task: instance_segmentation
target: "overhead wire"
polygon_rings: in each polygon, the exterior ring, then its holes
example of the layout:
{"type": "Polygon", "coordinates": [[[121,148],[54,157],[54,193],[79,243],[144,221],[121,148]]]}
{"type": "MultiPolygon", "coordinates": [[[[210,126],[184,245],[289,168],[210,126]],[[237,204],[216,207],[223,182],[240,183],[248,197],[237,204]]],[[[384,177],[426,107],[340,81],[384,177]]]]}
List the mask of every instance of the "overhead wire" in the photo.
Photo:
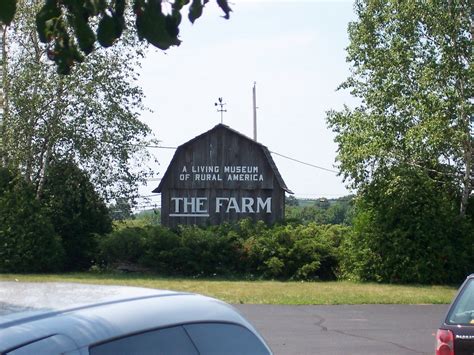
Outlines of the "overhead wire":
{"type": "MultiPolygon", "coordinates": [[[[302,161],[298,159],[293,158],[274,151],[270,151],[270,153],[274,154],[281,157],[301,164],[332,173],[338,173],[338,171],[313,164],[302,161]]],[[[166,146],[148,145],[147,148],[168,149],[177,149],[177,147],[166,146]]]]}
{"type": "Polygon", "coordinates": [[[272,151],[269,152],[271,153],[279,156],[301,164],[305,165],[322,170],[334,173],[338,173],[338,171],[326,168],[316,165],[309,163],[304,162],[294,158],[289,157],[279,153],[272,151]]]}

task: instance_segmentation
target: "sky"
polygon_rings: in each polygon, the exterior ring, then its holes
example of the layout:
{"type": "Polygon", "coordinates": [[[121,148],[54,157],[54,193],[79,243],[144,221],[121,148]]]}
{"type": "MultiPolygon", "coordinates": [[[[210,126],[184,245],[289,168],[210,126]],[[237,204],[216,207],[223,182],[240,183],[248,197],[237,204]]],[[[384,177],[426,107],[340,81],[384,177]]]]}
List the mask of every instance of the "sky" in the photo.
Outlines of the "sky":
{"type": "MultiPolygon", "coordinates": [[[[337,170],[335,161],[337,150],[333,133],[326,125],[326,111],[332,109],[341,110],[344,104],[354,108],[356,102],[347,91],[335,89],[350,75],[345,49],[348,44],[347,25],[355,19],[352,1],[346,0],[279,0],[230,0],[233,11],[229,20],[225,20],[215,2],[211,0],[206,6],[203,16],[192,25],[184,16],[180,36],[183,44],[165,51],[151,50],[143,61],[139,83],[146,96],[143,102],[152,111],[143,113],[142,120],[149,125],[161,146],[176,147],[219,124],[222,120],[215,104],[222,96],[226,111],[223,116],[223,123],[249,137],[253,137],[252,87],[256,82],[257,98],[257,140],[271,151],[300,161],[332,170],[337,170]]],[[[274,160],[286,184],[298,198],[337,198],[351,193],[336,173],[315,168],[272,154],[274,160]]],[[[163,176],[175,151],[168,149],[150,149],[160,163],[152,166],[158,178],[163,176]]],[[[140,189],[140,195],[149,195],[159,182],[151,181],[140,189]]],[[[151,201],[160,202],[158,196],[151,201]]]]}

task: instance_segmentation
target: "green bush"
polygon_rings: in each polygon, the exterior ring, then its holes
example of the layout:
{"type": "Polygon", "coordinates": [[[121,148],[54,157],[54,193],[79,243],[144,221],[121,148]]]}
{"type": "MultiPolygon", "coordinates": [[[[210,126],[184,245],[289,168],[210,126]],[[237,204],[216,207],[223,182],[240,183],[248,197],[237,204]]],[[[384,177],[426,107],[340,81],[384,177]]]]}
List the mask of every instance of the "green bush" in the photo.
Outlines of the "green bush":
{"type": "Polygon", "coordinates": [[[141,260],[145,266],[153,270],[162,274],[176,274],[181,272],[180,268],[180,260],[177,260],[176,255],[176,251],[180,246],[180,242],[177,234],[165,227],[159,226],[151,226],[146,230],[148,231],[144,256],[141,260]]]}
{"type": "Polygon", "coordinates": [[[391,174],[375,181],[366,189],[357,203],[353,232],[343,241],[341,249],[341,275],[346,278],[371,281],[399,283],[458,283],[472,270],[473,228],[470,218],[463,219],[459,217],[455,188],[451,189],[447,186],[419,171],[394,169],[391,174]]]}
{"type": "Polygon", "coordinates": [[[277,226],[268,229],[262,234],[253,236],[244,242],[244,247],[247,251],[249,261],[255,271],[265,277],[287,279],[323,279],[327,280],[335,278],[338,266],[338,247],[340,243],[341,234],[345,234],[348,228],[340,226],[323,226],[311,223],[305,226],[301,225],[289,225],[277,226]]]}
{"type": "Polygon", "coordinates": [[[47,272],[60,270],[64,259],[64,251],[62,247],[60,238],[55,232],[53,226],[43,208],[36,198],[34,187],[20,177],[15,175],[4,168],[0,168],[0,272],[47,272]]]}
{"type": "Polygon", "coordinates": [[[338,265],[338,248],[340,241],[347,232],[347,228],[340,226],[319,226],[313,223],[306,226],[281,225],[270,228],[261,223],[254,223],[248,220],[244,220],[234,225],[227,224],[205,228],[182,226],[175,231],[161,226],[150,226],[143,228],[124,228],[113,232],[100,243],[100,247],[103,260],[110,265],[125,261],[138,264],[162,274],[191,276],[195,277],[230,276],[288,279],[334,279],[338,265]]]}
{"type": "Polygon", "coordinates": [[[98,237],[99,257],[100,264],[104,263],[109,265],[126,263],[139,264],[146,250],[147,234],[147,228],[130,227],[117,230],[106,236],[98,237]]]}
{"type": "Polygon", "coordinates": [[[66,255],[64,267],[66,271],[89,269],[96,255],[97,242],[96,235],[103,235],[111,231],[111,221],[107,207],[95,189],[88,176],[73,161],[59,161],[52,163],[47,175],[43,193],[42,200],[48,212],[56,232],[61,238],[66,255]]]}

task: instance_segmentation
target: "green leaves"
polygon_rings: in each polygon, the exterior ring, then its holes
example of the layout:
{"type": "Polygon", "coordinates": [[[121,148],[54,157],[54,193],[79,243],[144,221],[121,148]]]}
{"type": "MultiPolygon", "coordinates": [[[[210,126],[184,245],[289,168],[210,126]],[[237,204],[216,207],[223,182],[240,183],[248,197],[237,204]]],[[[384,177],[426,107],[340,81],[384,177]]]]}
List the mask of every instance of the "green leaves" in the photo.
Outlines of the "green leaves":
{"type": "MultiPolygon", "coordinates": [[[[41,41],[49,45],[49,57],[57,63],[59,73],[64,74],[69,73],[73,65],[84,60],[84,55],[88,55],[94,50],[96,41],[103,47],[110,47],[120,38],[125,28],[125,17],[127,13],[127,0],[46,0],[36,17],[37,30],[41,41]],[[96,18],[99,18],[98,25],[94,26],[96,18]]],[[[160,49],[165,50],[172,46],[178,46],[181,42],[178,36],[182,18],[181,12],[185,5],[189,5],[188,18],[193,23],[202,15],[204,7],[209,0],[181,0],[167,1],[167,5],[171,5],[171,12],[163,11],[162,4],[165,0],[134,0],[131,7],[136,17],[135,23],[138,37],[147,41],[160,49]]],[[[1,0],[0,5],[0,21],[9,23],[13,17],[17,0],[1,0]]],[[[228,19],[231,11],[227,0],[215,0],[224,13],[224,18],[228,19]]]]}
{"type": "Polygon", "coordinates": [[[192,0],[192,2],[189,11],[188,17],[192,24],[193,23],[194,23],[196,19],[198,19],[202,14],[204,5],[201,0],[192,0]]]}
{"type": "MultiPolygon", "coordinates": [[[[125,28],[125,17],[127,9],[127,0],[46,0],[36,16],[36,25],[40,41],[48,44],[48,57],[57,64],[58,73],[63,74],[68,74],[75,63],[83,62],[84,58],[94,50],[96,41],[103,47],[110,47],[120,38],[125,28]],[[101,17],[94,31],[93,21],[97,17],[101,17]]],[[[165,14],[162,10],[162,0],[134,0],[132,7],[136,17],[136,30],[140,39],[144,39],[160,49],[165,50],[172,46],[178,46],[181,42],[179,38],[179,28],[182,18],[181,11],[185,5],[189,5],[190,0],[177,0],[171,1],[171,13],[165,14]]],[[[8,24],[12,21],[16,11],[17,0],[0,0],[0,23],[8,24]]],[[[188,18],[193,23],[202,15],[204,7],[209,0],[192,0],[189,7],[188,18]]],[[[224,18],[229,19],[231,10],[227,0],[215,0],[224,13],[224,18]]]]}
{"type": "Polygon", "coordinates": [[[465,158],[471,156],[470,147],[469,120],[474,114],[474,105],[471,99],[474,88],[474,81],[471,68],[473,48],[471,29],[474,24],[470,12],[469,1],[458,1],[456,7],[445,1],[436,3],[415,0],[397,1],[361,0],[356,3],[357,20],[349,25],[350,42],[347,52],[352,74],[340,88],[350,89],[352,94],[361,100],[360,106],[354,110],[328,111],[327,122],[337,135],[335,140],[339,145],[338,156],[341,172],[357,188],[370,183],[375,173],[382,173],[398,163],[423,169],[431,169],[439,162],[437,169],[441,175],[448,174],[464,193],[469,191],[466,181],[462,181],[465,171],[472,170],[472,162],[465,158]]]}
{"type": "Polygon", "coordinates": [[[118,15],[112,16],[104,14],[98,25],[97,38],[101,46],[108,47],[112,45],[121,35],[125,26],[125,21],[123,17],[118,15]]]}
{"type": "Polygon", "coordinates": [[[76,18],[74,26],[75,31],[77,36],[79,47],[86,55],[92,52],[94,48],[94,43],[96,39],[95,35],[93,31],[87,23],[86,21],[80,20],[80,18],[76,18]]]}
{"type": "Polygon", "coordinates": [[[36,16],[36,24],[38,33],[40,40],[44,43],[49,42],[53,38],[55,30],[55,26],[61,15],[61,12],[59,8],[56,0],[47,0],[36,16]]]}
{"type": "Polygon", "coordinates": [[[224,17],[227,19],[231,18],[230,17],[230,12],[232,11],[228,4],[227,0],[216,0],[220,8],[224,11],[225,15],[224,17]]]}
{"type": "MultiPolygon", "coordinates": [[[[1,133],[1,155],[6,157],[12,165],[25,167],[22,171],[27,179],[33,181],[39,190],[41,179],[51,158],[57,159],[67,155],[81,162],[81,168],[89,172],[102,196],[112,199],[117,196],[126,196],[132,198],[137,195],[137,181],[142,181],[150,172],[146,163],[148,156],[144,147],[151,132],[148,127],[138,120],[143,108],[143,93],[135,81],[140,54],[145,47],[131,30],[131,25],[122,35],[123,40],[106,49],[96,44],[94,49],[82,63],[76,65],[68,76],[55,74],[57,66],[45,59],[44,48],[48,51],[49,58],[59,63],[63,72],[70,67],[55,45],[70,45],[74,37],[74,32],[68,31],[69,41],[62,42],[53,37],[46,45],[39,44],[34,32],[37,9],[28,6],[29,0],[20,2],[14,25],[9,28],[8,38],[19,47],[9,55],[8,77],[9,81],[8,94],[9,123],[1,133]],[[140,169],[133,170],[129,163],[132,159],[141,162],[140,169]]],[[[60,15],[52,19],[55,23],[67,22],[68,18],[60,15]]],[[[88,22],[95,31],[100,21],[88,22]]],[[[75,55],[85,55],[79,48],[75,55]]]]}
{"type": "Polygon", "coordinates": [[[138,0],[135,1],[134,10],[136,14],[136,26],[138,35],[141,39],[145,39],[150,43],[164,51],[173,45],[179,45],[180,41],[178,38],[179,28],[178,28],[180,19],[175,9],[173,9],[171,15],[165,15],[162,11],[161,2],[138,0]],[[175,20],[179,18],[179,22],[175,20]]]}
{"type": "Polygon", "coordinates": [[[357,200],[353,232],[343,240],[341,264],[342,274],[346,277],[367,281],[406,283],[432,283],[436,284],[458,282],[472,267],[472,253],[466,252],[472,244],[472,221],[460,221],[457,215],[456,187],[451,184],[443,186],[430,175],[416,168],[404,166],[396,166],[375,178],[374,183],[367,187],[357,200]]]}
{"type": "Polygon", "coordinates": [[[15,14],[16,8],[16,0],[3,0],[1,1],[0,2],[0,23],[2,23],[8,25],[13,19],[15,14]]]}
{"type": "Polygon", "coordinates": [[[82,8],[76,3],[69,1],[65,1],[66,6],[70,12],[65,16],[59,5],[57,0],[46,0],[45,5],[41,8],[36,17],[36,23],[39,37],[41,42],[46,43],[54,42],[54,45],[48,49],[48,57],[57,64],[58,73],[64,74],[68,74],[75,62],[81,62],[85,59],[83,55],[79,50],[79,48],[86,54],[91,53],[95,39],[91,29],[88,27],[86,19],[89,18],[81,12],[82,8]],[[79,47],[69,33],[69,27],[73,27],[79,43],[79,47]]]}

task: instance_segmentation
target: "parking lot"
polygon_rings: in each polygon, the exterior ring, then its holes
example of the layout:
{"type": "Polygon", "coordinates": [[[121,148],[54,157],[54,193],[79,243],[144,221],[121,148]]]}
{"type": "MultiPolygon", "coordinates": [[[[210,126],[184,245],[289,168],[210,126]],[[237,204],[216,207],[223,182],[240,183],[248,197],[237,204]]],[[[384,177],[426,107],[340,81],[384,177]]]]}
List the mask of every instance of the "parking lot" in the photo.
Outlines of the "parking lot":
{"type": "Polygon", "coordinates": [[[371,354],[375,355],[412,354],[434,354],[435,334],[441,319],[447,309],[447,305],[387,305],[325,306],[284,306],[262,305],[237,305],[236,307],[250,320],[266,339],[276,355],[293,354],[329,354],[340,355],[371,354]]]}

